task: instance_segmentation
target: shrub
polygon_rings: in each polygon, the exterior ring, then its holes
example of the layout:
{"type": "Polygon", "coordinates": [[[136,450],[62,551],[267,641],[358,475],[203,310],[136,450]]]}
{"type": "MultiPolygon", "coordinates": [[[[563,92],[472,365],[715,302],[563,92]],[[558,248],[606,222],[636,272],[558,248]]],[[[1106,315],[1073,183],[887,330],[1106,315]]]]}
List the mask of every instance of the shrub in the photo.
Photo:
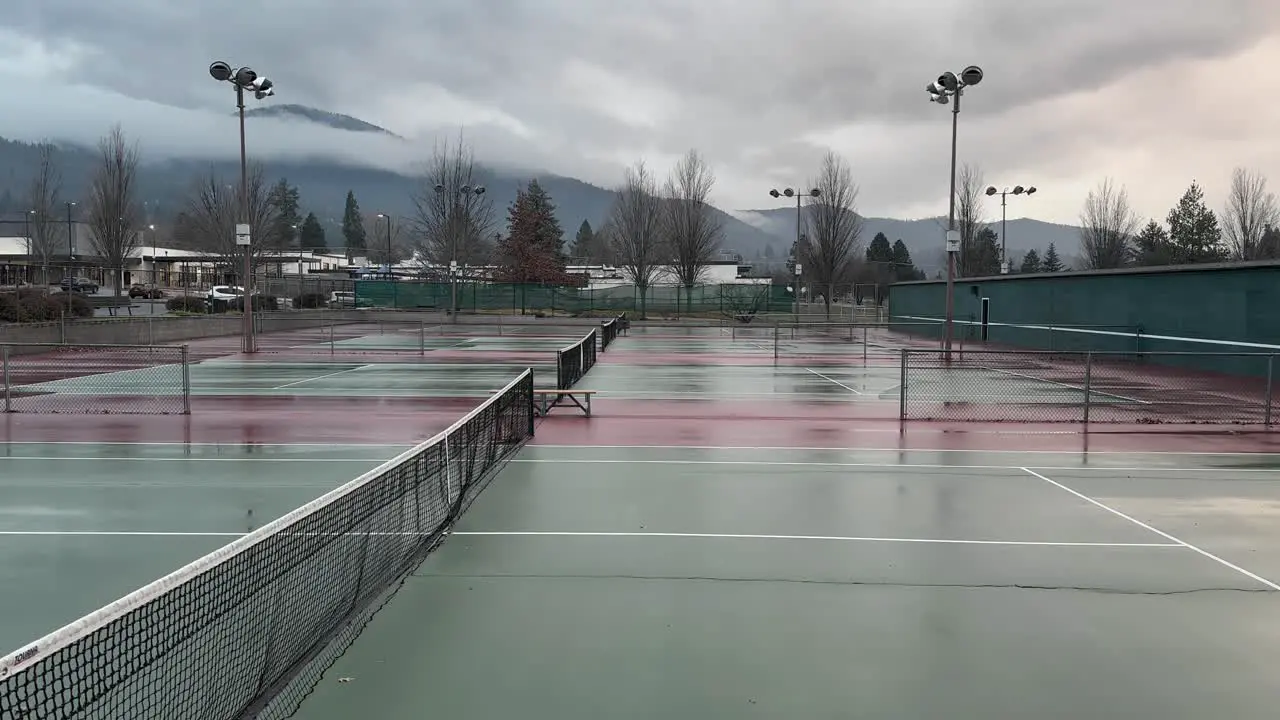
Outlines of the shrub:
{"type": "Polygon", "coordinates": [[[295,308],[324,308],[327,306],[328,296],[322,293],[305,293],[293,298],[293,303],[295,308]]]}
{"type": "MultiPolygon", "coordinates": [[[[267,295],[254,295],[252,301],[252,307],[254,312],[267,311],[273,311],[278,309],[279,302],[277,296],[267,295]]],[[[244,302],[242,297],[237,297],[229,301],[230,310],[243,311],[244,302]]]]}
{"type": "Polygon", "coordinates": [[[180,296],[169,299],[166,303],[166,309],[170,311],[188,312],[195,313],[206,313],[207,307],[205,298],[198,296],[180,296]]]}
{"type": "Polygon", "coordinates": [[[47,322],[59,320],[63,312],[63,308],[46,293],[34,292],[21,292],[18,296],[20,322],[47,322]]]}
{"type": "Polygon", "coordinates": [[[57,293],[46,296],[52,305],[57,308],[58,314],[74,318],[90,318],[94,316],[95,312],[93,305],[88,299],[78,293],[57,293]]]}
{"type": "Polygon", "coordinates": [[[0,294],[0,322],[13,323],[19,322],[21,318],[19,302],[17,296],[13,293],[0,294]]]}

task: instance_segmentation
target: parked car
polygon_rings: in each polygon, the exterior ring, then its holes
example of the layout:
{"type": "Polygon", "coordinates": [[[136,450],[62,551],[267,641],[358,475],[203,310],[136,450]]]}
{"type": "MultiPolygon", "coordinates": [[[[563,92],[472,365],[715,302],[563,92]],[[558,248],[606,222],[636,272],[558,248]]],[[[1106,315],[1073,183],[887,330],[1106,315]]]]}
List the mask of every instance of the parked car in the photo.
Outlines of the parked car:
{"type": "Polygon", "coordinates": [[[130,298],[160,299],[164,297],[163,292],[158,288],[152,285],[140,284],[133,284],[130,288],[128,294],[130,298]]]}
{"type": "Polygon", "coordinates": [[[352,308],[356,307],[356,298],[354,292],[346,291],[336,291],[331,293],[328,303],[329,307],[333,309],[352,308]]]}
{"type": "Polygon", "coordinates": [[[79,277],[73,278],[64,278],[59,285],[64,292],[78,292],[90,294],[98,293],[99,285],[87,278],[79,277]]]}
{"type": "Polygon", "coordinates": [[[243,287],[219,285],[211,288],[206,295],[206,299],[211,302],[216,300],[229,301],[240,297],[244,294],[243,287]]]}

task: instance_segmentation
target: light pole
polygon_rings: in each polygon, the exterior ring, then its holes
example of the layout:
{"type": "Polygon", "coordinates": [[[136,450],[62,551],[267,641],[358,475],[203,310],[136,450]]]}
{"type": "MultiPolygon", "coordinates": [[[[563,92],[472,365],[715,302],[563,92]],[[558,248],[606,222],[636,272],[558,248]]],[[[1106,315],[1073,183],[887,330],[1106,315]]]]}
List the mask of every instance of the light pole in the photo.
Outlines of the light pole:
{"type": "Polygon", "coordinates": [[[151,235],[152,241],[153,256],[152,263],[152,284],[158,288],[159,271],[157,257],[157,244],[154,224],[149,224],[147,228],[151,235]]]}
{"type": "Polygon", "coordinates": [[[71,201],[65,202],[66,210],[67,235],[68,243],[68,276],[74,279],[74,258],[75,254],[73,224],[72,216],[73,208],[77,203],[71,201]]]}
{"type": "Polygon", "coordinates": [[[447,188],[442,184],[436,184],[433,189],[441,198],[441,218],[449,227],[449,245],[450,249],[449,272],[451,288],[451,302],[450,313],[452,321],[456,323],[457,306],[457,251],[458,231],[463,224],[463,218],[457,216],[463,208],[463,198],[470,196],[479,197],[487,191],[483,185],[472,186],[466,183],[455,190],[454,198],[446,198],[447,188]]]}
{"type": "Polygon", "coordinates": [[[966,88],[979,84],[983,78],[983,72],[978,66],[968,66],[958,76],[950,71],[945,72],[926,88],[932,102],[945,105],[953,98],[950,173],[950,183],[948,228],[946,236],[947,270],[944,340],[945,359],[949,363],[951,356],[953,329],[954,299],[953,295],[956,255],[960,249],[960,236],[955,227],[955,195],[958,118],[961,98],[966,88]]]}
{"type": "Polygon", "coordinates": [[[802,211],[801,200],[806,195],[817,199],[821,194],[820,188],[812,188],[806,193],[798,192],[789,187],[780,192],[776,189],[770,189],[769,194],[776,199],[784,196],[788,198],[794,197],[796,201],[796,240],[793,251],[794,272],[795,278],[793,308],[794,321],[797,325],[799,321],[799,308],[800,290],[802,270],[801,255],[804,237],[802,233],[802,211]]]}
{"type": "Polygon", "coordinates": [[[1007,258],[1006,248],[1007,226],[1006,201],[1007,195],[1030,195],[1036,192],[1037,188],[1033,186],[1025,188],[1019,184],[1010,189],[1006,187],[1003,191],[993,186],[989,186],[984,193],[988,196],[992,196],[998,193],[1001,197],[1002,219],[1000,260],[1001,258],[1001,274],[1008,274],[1011,270],[1011,264],[1007,258]]]}
{"type": "Polygon", "coordinates": [[[376,216],[384,221],[386,228],[386,258],[387,274],[391,276],[392,254],[391,231],[391,218],[390,214],[380,213],[376,216]]]}
{"type": "Polygon", "coordinates": [[[243,307],[243,352],[248,353],[256,352],[256,345],[253,333],[252,304],[252,254],[249,204],[248,200],[244,94],[246,90],[253,91],[256,99],[261,100],[274,94],[274,83],[248,67],[234,68],[224,61],[215,61],[209,67],[209,73],[215,81],[231,83],[235,89],[239,121],[240,161],[240,216],[244,221],[236,224],[236,245],[244,247],[244,285],[242,289],[243,307]]]}

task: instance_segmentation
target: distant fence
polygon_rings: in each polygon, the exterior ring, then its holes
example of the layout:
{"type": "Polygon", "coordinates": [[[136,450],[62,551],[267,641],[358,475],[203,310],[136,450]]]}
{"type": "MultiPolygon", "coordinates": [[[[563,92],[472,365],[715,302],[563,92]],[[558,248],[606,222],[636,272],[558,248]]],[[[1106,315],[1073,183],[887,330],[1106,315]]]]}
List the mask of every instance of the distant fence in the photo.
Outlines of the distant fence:
{"type": "MultiPolygon", "coordinates": [[[[667,285],[651,286],[643,295],[635,285],[589,288],[576,288],[538,285],[461,281],[455,286],[458,312],[493,312],[515,314],[616,314],[622,312],[666,314],[717,314],[729,316],[750,316],[758,313],[790,312],[794,298],[787,287],[778,285],[734,283],[695,286],[691,288],[667,285]]],[[[416,309],[449,309],[455,290],[449,282],[396,282],[371,280],[355,282],[356,305],[362,307],[416,309]]]]}
{"type": "Polygon", "coordinates": [[[1274,378],[1278,355],[1258,353],[1103,352],[964,350],[906,349],[900,350],[900,419],[911,420],[1060,423],[1200,424],[1275,425],[1274,378]],[[1246,372],[1232,375],[1195,369],[1206,365],[1231,366],[1246,372]]]}

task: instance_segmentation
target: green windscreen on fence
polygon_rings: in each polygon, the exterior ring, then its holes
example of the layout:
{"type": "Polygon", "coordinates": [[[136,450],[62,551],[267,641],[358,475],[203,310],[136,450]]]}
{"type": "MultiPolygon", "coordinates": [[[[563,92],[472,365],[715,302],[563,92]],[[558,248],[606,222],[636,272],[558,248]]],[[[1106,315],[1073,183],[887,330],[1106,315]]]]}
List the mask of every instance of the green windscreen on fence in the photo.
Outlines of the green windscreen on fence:
{"type": "Polygon", "coordinates": [[[456,288],[449,283],[429,282],[378,281],[371,280],[355,282],[356,306],[404,309],[448,309],[455,295],[458,310],[464,312],[532,313],[536,312],[573,314],[641,311],[663,313],[714,313],[734,316],[768,312],[790,312],[794,296],[785,286],[764,284],[732,283],[695,286],[691,288],[667,285],[652,286],[643,294],[633,285],[587,288],[466,281],[457,283],[456,288]]]}

